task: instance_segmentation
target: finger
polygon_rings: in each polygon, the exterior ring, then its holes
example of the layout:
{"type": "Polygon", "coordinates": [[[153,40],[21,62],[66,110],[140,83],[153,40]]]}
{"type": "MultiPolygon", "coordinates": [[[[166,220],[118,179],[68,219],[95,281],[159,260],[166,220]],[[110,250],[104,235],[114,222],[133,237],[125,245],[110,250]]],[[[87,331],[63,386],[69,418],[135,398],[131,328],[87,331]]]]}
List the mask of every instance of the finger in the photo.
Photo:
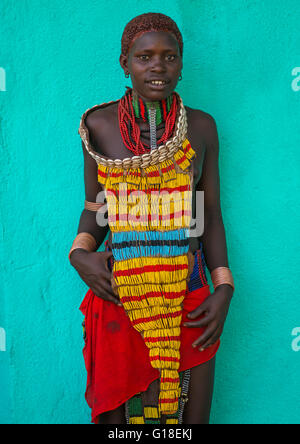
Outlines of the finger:
{"type": "Polygon", "coordinates": [[[200,351],[204,351],[206,349],[211,345],[214,343],[214,339],[213,338],[215,337],[215,333],[205,341],[201,343],[198,347],[200,351]]]}
{"type": "Polygon", "coordinates": [[[215,344],[220,337],[222,332],[220,328],[218,328],[214,335],[208,340],[204,343],[202,344],[201,348],[204,349],[205,349],[215,344]]]}
{"type": "Polygon", "coordinates": [[[104,268],[101,268],[101,269],[98,274],[99,278],[104,278],[106,281],[111,282],[112,275],[112,271],[108,268],[108,261],[105,260],[104,263],[104,268]]]}
{"type": "Polygon", "coordinates": [[[106,300],[110,300],[109,301],[114,303],[117,305],[122,306],[122,304],[118,297],[113,293],[112,288],[110,285],[105,285],[107,284],[103,283],[102,287],[99,293],[104,295],[106,300]]]}
{"type": "Polygon", "coordinates": [[[112,251],[113,250],[106,250],[104,251],[98,251],[97,253],[101,254],[103,256],[109,256],[113,254],[112,251]]]}
{"type": "Polygon", "coordinates": [[[191,322],[185,322],[184,321],[183,326],[190,327],[195,327],[197,328],[206,326],[214,320],[214,315],[212,314],[208,314],[200,320],[191,322]]]}
{"type": "Polygon", "coordinates": [[[120,303],[118,295],[116,295],[113,291],[112,287],[109,285],[103,283],[103,284],[100,290],[100,293],[105,294],[115,299],[120,303]]]}
{"type": "Polygon", "coordinates": [[[202,320],[197,321],[198,325],[198,327],[202,328],[203,327],[207,326],[212,322],[215,320],[215,315],[213,313],[209,313],[209,314],[201,319],[202,320]]]}
{"type": "Polygon", "coordinates": [[[112,272],[108,270],[108,271],[103,270],[101,273],[100,277],[104,279],[109,283],[111,283],[112,273],[112,272]]]}
{"type": "Polygon", "coordinates": [[[111,250],[103,252],[104,256],[107,258],[105,259],[111,258],[113,256],[113,252],[111,250]]]}
{"type": "Polygon", "coordinates": [[[188,314],[187,317],[190,319],[194,319],[200,316],[206,312],[207,310],[208,312],[208,307],[207,303],[204,302],[195,309],[188,314]]]}
{"type": "Polygon", "coordinates": [[[212,337],[212,335],[216,332],[217,326],[213,325],[210,325],[200,337],[194,341],[192,345],[194,348],[197,347],[201,346],[200,351],[202,348],[202,344],[212,337]]]}

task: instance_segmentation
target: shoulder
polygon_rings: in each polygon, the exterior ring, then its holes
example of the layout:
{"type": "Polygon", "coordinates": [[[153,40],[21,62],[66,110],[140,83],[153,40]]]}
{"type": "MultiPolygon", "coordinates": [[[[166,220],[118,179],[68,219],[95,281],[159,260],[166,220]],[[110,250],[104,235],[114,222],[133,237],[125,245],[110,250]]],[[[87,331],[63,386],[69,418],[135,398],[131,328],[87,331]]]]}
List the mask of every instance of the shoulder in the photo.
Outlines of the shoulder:
{"type": "Polygon", "coordinates": [[[193,130],[201,135],[206,146],[206,147],[218,144],[217,143],[218,135],[217,124],[215,118],[210,114],[204,111],[199,109],[195,109],[185,106],[187,113],[188,122],[192,126],[193,130]]]}
{"type": "Polygon", "coordinates": [[[187,113],[188,120],[192,123],[190,124],[195,124],[200,130],[211,131],[217,130],[216,129],[217,125],[215,120],[213,116],[210,114],[202,110],[189,107],[185,106],[187,113]]]}
{"type": "Polygon", "coordinates": [[[116,116],[118,104],[114,102],[115,103],[107,104],[104,108],[100,105],[96,105],[96,106],[88,110],[85,120],[85,123],[89,131],[93,132],[98,131],[100,127],[104,129],[112,120],[116,116]]]}
{"type": "Polygon", "coordinates": [[[104,129],[109,126],[104,122],[108,123],[110,120],[109,115],[114,107],[115,102],[111,102],[105,103],[105,102],[99,105],[95,105],[92,107],[87,109],[81,116],[80,123],[78,131],[82,141],[82,147],[84,151],[85,159],[89,159],[89,156],[86,157],[87,152],[96,162],[98,162],[98,158],[101,153],[97,147],[99,144],[98,140],[100,139],[104,132],[108,132],[104,129]]]}
{"type": "Polygon", "coordinates": [[[83,142],[84,142],[85,147],[91,156],[97,161],[97,157],[99,154],[105,155],[101,148],[103,144],[110,136],[112,130],[113,124],[117,117],[118,102],[109,102],[96,105],[89,109],[82,115],[80,124],[79,133],[83,142]]]}

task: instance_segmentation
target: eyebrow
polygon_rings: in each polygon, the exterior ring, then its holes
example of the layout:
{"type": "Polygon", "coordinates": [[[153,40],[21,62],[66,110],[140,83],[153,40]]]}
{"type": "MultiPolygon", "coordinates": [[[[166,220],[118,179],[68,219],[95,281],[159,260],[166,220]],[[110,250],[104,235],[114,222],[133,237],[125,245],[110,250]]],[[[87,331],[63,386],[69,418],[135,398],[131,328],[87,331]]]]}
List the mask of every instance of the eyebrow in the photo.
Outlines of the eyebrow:
{"type": "MultiPolygon", "coordinates": [[[[149,48],[145,48],[147,49],[136,49],[135,52],[153,52],[153,49],[149,48]]],[[[163,52],[176,52],[176,49],[172,48],[169,48],[162,51],[163,52]]]]}

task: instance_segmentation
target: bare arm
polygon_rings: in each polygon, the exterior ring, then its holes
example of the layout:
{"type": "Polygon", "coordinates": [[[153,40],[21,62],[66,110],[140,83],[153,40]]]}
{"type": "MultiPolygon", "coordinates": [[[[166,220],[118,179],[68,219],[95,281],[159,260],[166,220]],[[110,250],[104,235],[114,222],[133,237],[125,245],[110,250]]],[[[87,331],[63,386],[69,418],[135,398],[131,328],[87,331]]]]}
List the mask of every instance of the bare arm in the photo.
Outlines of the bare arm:
{"type": "MultiPolygon", "coordinates": [[[[228,267],[228,262],[225,232],[221,211],[220,196],[219,161],[219,144],[216,124],[213,118],[209,114],[205,122],[205,127],[204,131],[206,144],[206,150],[201,178],[196,187],[196,190],[204,191],[204,232],[200,239],[203,245],[203,250],[207,266],[210,272],[217,267],[221,266],[228,267]]],[[[183,325],[190,327],[206,327],[204,332],[193,344],[194,347],[198,347],[202,350],[216,343],[222,334],[229,307],[233,293],[232,287],[228,284],[223,284],[218,286],[212,294],[200,305],[186,316],[191,319],[195,319],[202,316],[201,320],[191,322],[187,322],[183,325]]]]}
{"type": "MultiPolygon", "coordinates": [[[[112,275],[107,263],[108,259],[112,256],[112,252],[89,252],[83,249],[79,248],[72,251],[70,258],[70,262],[84,282],[88,285],[95,295],[107,301],[120,305],[119,299],[112,289],[111,280],[112,275]]],[[[85,199],[90,202],[96,202],[98,193],[103,190],[101,185],[98,181],[98,169],[97,164],[87,151],[82,141],[82,145],[84,160],[84,172],[85,194],[85,199]]],[[[96,250],[103,243],[109,228],[108,224],[102,227],[98,225],[96,218],[96,212],[84,209],[81,214],[78,230],[78,233],[87,232],[91,234],[96,240],[97,245],[96,250]]]]}
{"type": "MultiPolygon", "coordinates": [[[[90,202],[96,202],[97,194],[102,191],[102,187],[97,178],[97,165],[94,159],[90,156],[85,147],[82,141],[82,145],[84,160],[84,173],[85,195],[85,199],[90,202]]],[[[106,227],[101,227],[97,224],[96,217],[96,212],[84,209],[83,210],[80,217],[77,233],[78,234],[82,232],[87,232],[93,235],[96,240],[97,244],[97,250],[103,242],[107,234],[109,228],[107,223],[106,227]]],[[[80,249],[72,251],[70,258],[72,265],[73,265],[72,261],[78,254],[80,249]]]]}
{"type": "Polygon", "coordinates": [[[205,125],[205,130],[206,149],[201,178],[197,185],[196,190],[200,190],[204,191],[204,231],[201,240],[203,244],[203,248],[207,266],[210,272],[215,268],[221,266],[228,267],[228,262],[226,238],[221,209],[220,200],[219,154],[219,142],[216,124],[214,118],[208,115],[205,125]]]}

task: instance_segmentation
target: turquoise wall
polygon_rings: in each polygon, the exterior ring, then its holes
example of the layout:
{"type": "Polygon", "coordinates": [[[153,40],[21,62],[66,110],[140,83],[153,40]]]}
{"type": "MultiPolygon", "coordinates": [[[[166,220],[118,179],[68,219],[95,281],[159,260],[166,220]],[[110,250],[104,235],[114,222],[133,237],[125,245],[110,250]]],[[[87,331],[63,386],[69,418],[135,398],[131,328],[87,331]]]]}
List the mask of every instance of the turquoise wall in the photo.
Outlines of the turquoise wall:
{"type": "Polygon", "coordinates": [[[90,413],[84,399],[86,377],[82,354],[82,316],[78,308],[88,288],[68,263],[68,252],[76,233],[84,198],[83,159],[80,139],[77,131],[82,113],[93,105],[120,98],[129,84],[119,65],[120,41],[124,26],[133,16],[150,11],[163,12],[173,17],[183,34],[185,44],[183,78],[177,89],[186,105],[204,110],[215,118],[219,131],[222,210],[226,229],[230,265],[235,278],[236,289],[217,359],[216,381],[212,413],[212,423],[299,423],[300,315],[298,287],[299,277],[299,157],[300,52],[299,37],[300,8],[298,0],[235,0],[169,1],[165,0],[137,1],[69,0],[1,0],[0,29],[0,130],[2,176],[1,211],[1,239],[2,243],[0,327],[6,330],[6,351],[0,351],[0,422],[25,423],[90,423],[90,413]]]}

